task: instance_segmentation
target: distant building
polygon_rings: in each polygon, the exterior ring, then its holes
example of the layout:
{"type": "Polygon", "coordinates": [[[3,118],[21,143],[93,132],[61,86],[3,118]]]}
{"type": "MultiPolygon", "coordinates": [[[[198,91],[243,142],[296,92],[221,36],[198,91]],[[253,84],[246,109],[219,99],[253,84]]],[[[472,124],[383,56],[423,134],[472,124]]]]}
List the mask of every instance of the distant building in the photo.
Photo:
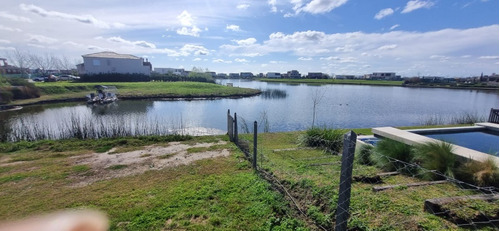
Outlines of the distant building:
{"type": "Polygon", "coordinates": [[[27,68],[22,68],[8,64],[7,59],[3,58],[0,58],[0,61],[2,61],[2,63],[0,66],[0,74],[7,76],[21,76],[29,73],[29,69],[27,68]]]}
{"type": "Polygon", "coordinates": [[[171,74],[183,76],[187,76],[187,72],[182,68],[154,68],[154,72],[161,74],[171,74]]]}
{"type": "Polygon", "coordinates": [[[269,72],[266,74],[266,78],[281,78],[281,73],[277,72],[269,72]]]}
{"type": "Polygon", "coordinates": [[[288,71],[287,74],[287,78],[289,78],[296,79],[301,78],[301,74],[296,70],[290,70],[292,71],[288,71]]]}
{"type": "Polygon", "coordinates": [[[216,77],[219,78],[225,79],[229,76],[227,74],[223,73],[218,73],[216,77]]]}
{"type": "Polygon", "coordinates": [[[216,72],[204,72],[208,74],[210,74],[214,79],[217,75],[216,72]]]}
{"type": "Polygon", "coordinates": [[[354,79],[357,77],[354,75],[335,75],[335,79],[354,79]]]}
{"type": "Polygon", "coordinates": [[[78,64],[77,67],[79,74],[94,74],[109,73],[132,74],[139,74],[150,75],[152,70],[152,64],[146,60],[145,62],[143,58],[127,54],[120,54],[113,52],[100,52],[98,53],[88,54],[82,56],[84,61],[82,64],[78,64]]]}
{"type": "Polygon", "coordinates": [[[241,78],[246,78],[244,79],[252,78],[254,77],[253,73],[249,72],[241,72],[240,75],[241,78]]]}
{"type": "Polygon", "coordinates": [[[373,72],[369,77],[369,79],[374,80],[392,80],[397,81],[401,80],[401,76],[396,75],[394,72],[373,72]]]}
{"type": "Polygon", "coordinates": [[[308,72],[307,78],[312,79],[324,79],[328,78],[328,75],[325,74],[321,72],[308,72]]]}
{"type": "Polygon", "coordinates": [[[238,73],[230,73],[229,76],[229,78],[233,79],[240,78],[240,74],[238,73]]]}

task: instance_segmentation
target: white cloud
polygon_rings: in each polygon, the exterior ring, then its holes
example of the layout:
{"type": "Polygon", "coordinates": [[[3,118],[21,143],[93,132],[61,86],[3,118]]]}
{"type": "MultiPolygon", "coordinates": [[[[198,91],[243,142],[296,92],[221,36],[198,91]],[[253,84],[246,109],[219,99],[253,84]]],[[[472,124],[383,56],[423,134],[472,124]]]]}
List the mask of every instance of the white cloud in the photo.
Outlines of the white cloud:
{"type": "Polygon", "coordinates": [[[181,24],[183,26],[188,27],[193,26],[193,22],[194,20],[190,13],[185,10],[181,13],[181,14],[177,16],[177,18],[181,24]]]}
{"type": "Polygon", "coordinates": [[[271,8],[271,12],[275,12],[273,13],[277,12],[277,6],[276,8],[277,0],[268,0],[267,4],[268,2],[268,4],[271,8]]]}
{"type": "Polygon", "coordinates": [[[111,37],[106,40],[110,42],[120,43],[128,45],[141,47],[146,48],[156,49],[156,45],[155,44],[144,41],[132,41],[126,40],[118,36],[119,37],[111,37]]]}
{"type": "Polygon", "coordinates": [[[398,24],[396,24],[392,26],[391,25],[390,30],[393,30],[399,27],[401,25],[398,24]]]}
{"type": "Polygon", "coordinates": [[[190,28],[186,27],[183,27],[177,30],[177,34],[181,35],[185,35],[189,36],[198,37],[200,36],[201,29],[195,26],[194,26],[190,28]]]}
{"type": "Polygon", "coordinates": [[[479,59],[499,59],[499,56],[480,56],[479,59]]]}
{"type": "Polygon", "coordinates": [[[0,38],[0,43],[6,44],[10,44],[11,42],[12,41],[1,39],[0,38]]]}
{"type": "Polygon", "coordinates": [[[423,0],[410,0],[412,1],[408,1],[405,7],[402,11],[401,13],[408,13],[418,9],[425,8],[429,8],[433,6],[435,2],[423,0]]]}
{"type": "Polygon", "coordinates": [[[234,31],[241,31],[239,26],[237,25],[231,24],[233,25],[228,25],[227,24],[226,29],[234,31]]]}
{"type": "Polygon", "coordinates": [[[29,38],[27,41],[31,43],[44,44],[53,44],[59,41],[58,40],[58,39],[53,38],[41,35],[37,35],[31,34],[30,33],[29,38]]]}
{"type": "Polygon", "coordinates": [[[18,28],[12,28],[1,25],[0,26],[0,30],[8,31],[13,32],[22,32],[22,30],[18,28]]]}
{"type": "Polygon", "coordinates": [[[22,22],[26,22],[31,23],[32,21],[31,19],[24,17],[11,14],[10,14],[6,12],[0,12],[0,17],[3,18],[13,21],[22,22]]]}
{"type": "MultiPolygon", "coordinates": [[[[492,64],[470,62],[460,57],[465,54],[477,57],[483,56],[483,60],[492,55],[491,50],[498,50],[498,35],[499,29],[498,25],[491,25],[482,27],[466,29],[445,29],[434,31],[421,32],[409,31],[390,31],[382,33],[372,33],[356,32],[327,34],[321,31],[299,31],[288,34],[281,32],[271,33],[268,39],[259,43],[255,42],[230,44],[220,46],[219,52],[229,56],[243,56],[240,54],[250,54],[258,52],[260,56],[282,54],[287,56],[293,55],[298,62],[303,57],[309,57],[327,62],[332,65],[340,63],[347,63],[360,66],[367,65],[382,67],[396,71],[405,71],[409,73],[421,72],[425,68],[429,73],[440,72],[453,73],[459,70],[465,73],[481,68],[486,69],[499,68],[497,67],[485,67],[492,64]],[[444,66],[435,60],[448,60],[451,65],[444,66]],[[439,54],[450,58],[434,56],[434,60],[429,57],[439,54]],[[419,64],[420,66],[413,68],[414,64],[419,64]]],[[[332,71],[342,66],[329,67],[332,71]]]]}
{"type": "Polygon", "coordinates": [[[236,57],[235,62],[244,63],[250,62],[248,60],[244,59],[237,58],[236,57]]]}
{"type": "Polygon", "coordinates": [[[386,8],[381,10],[373,17],[378,20],[379,20],[383,18],[393,14],[394,12],[395,11],[391,8],[386,8]]]}
{"type": "Polygon", "coordinates": [[[304,11],[313,14],[317,14],[326,13],[332,11],[332,10],[341,6],[347,2],[349,0],[312,0],[307,4],[303,7],[296,10],[296,12],[304,11]]]}
{"type": "MultiPolygon", "coordinates": [[[[176,30],[177,34],[182,35],[192,36],[195,37],[199,37],[202,30],[195,25],[194,23],[194,19],[190,13],[185,10],[181,13],[181,14],[177,16],[177,18],[180,23],[182,27],[182,28],[176,30]]],[[[205,31],[209,30],[205,27],[205,31]]]]}
{"type": "Polygon", "coordinates": [[[196,61],[201,61],[203,59],[199,58],[194,58],[193,61],[198,62],[196,61]]]}
{"type": "Polygon", "coordinates": [[[212,62],[215,63],[227,63],[228,64],[233,62],[231,61],[226,61],[222,59],[213,59],[212,62]]]}
{"type": "Polygon", "coordinates": [[[66,13],[55,11],[49,11],[37,6],[30,4],[31,5],[21,4],[19,6],[21,10],[33,13],[43,17],[49,17],[67,20],[71,20],[86,24],[90,24],[100,28],[108,29],[111,28],[121,28],[126,25],[119,23],[110,23],[102,21],[97,19],[91,15],[74,15],[66,13]]]}
{"type": "Polygon", "coordinates": [[[186,56],[190,54],[199,55],[207,55],[209,54],[209,50],[203,46],[191,44],[185,44],[180,50],[183,55],[186,56]]]}
{"type": "Polygon", "coordinates": [[[314,59],[310,57],[309,57],[299,57],[298,60],[303,61],[310,61],[314,59]]]}
{"type": "Polygon", "coordinates": [[[236,8],[241,10],[245,10],[251,6],[248,4],[238,4],[236,8]]]}
{"type": "Polygon", "coordinates": [[[248,39],[240,40],[232,40],[235,42],[239,45],[244,46],[248,46],[256,43],[257,40],[254,38],[246,38],[248,39]]]}
{"type": "Polygon", "coordinates": [[[389,45],[385,45],[378,48],[377,50],[381,51],[386,50],[392,50],[398,47],[397,46],[396,44],[391,44],[389,45]]]}

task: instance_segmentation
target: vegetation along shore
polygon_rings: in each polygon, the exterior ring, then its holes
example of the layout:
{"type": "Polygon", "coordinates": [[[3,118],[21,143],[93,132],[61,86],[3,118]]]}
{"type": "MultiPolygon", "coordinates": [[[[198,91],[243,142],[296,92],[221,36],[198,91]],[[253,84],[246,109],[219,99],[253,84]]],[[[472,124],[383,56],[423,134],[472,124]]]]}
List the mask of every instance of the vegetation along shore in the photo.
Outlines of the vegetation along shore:
{"type": "Polygon", "coordinates": [[[65,82],[44,82],[40,83],[35,83],[34,86],[39,89],[39,97],[35,98],[14,100],[9,104],[20,105],[27,105],[41,103],[66,102],[69,101],[84,101],[87,93],[95,92],[95,85],[110,85],[115,86],[118,90],[118,97],[121,99],[136,99],[159,98],[169,98],[173,99],[180,98],[205,98],[238,97],[253,96],[261,93],[259,90],[245,88],[231,87],[224,86],[211,83],[193,82],[109,82],[87,83],[65,82]]]}

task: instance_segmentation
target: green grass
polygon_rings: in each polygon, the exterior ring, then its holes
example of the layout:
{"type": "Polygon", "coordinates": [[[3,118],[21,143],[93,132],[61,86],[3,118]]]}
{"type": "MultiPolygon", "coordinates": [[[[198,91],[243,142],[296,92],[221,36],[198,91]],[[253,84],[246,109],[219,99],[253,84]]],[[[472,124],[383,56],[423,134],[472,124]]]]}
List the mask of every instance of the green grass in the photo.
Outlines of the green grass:
{"type": "MultiPolygon", "coordinates": [[[[16,219],[62,209],[83,207],[99,209],[109,215],[111,225],[110,230],[168,230],[172,229],[183,230],[306,230],[307,227],[288,206],[282,195],[272,190],[267,182],[261,179],[247,166],[241,168],[240,163],[247,163],[234,145],[213,145],[219,148],[227,148],[233,153],[228,157],[200,160],[191,164],[151,171],[136,175],[99,181],[86,186],[74,187],[75,178],[92,176],[92,166],[74,162],[89,152],[91,147],[97,147],[104,144],[124,148],[151,145],[167,146],[170,139],[130,137],[113,140],[91,140],[85,141],[71,140],[28,142],[21,142],[14,144],[1,143],[0,159],[33,156],[37,157],[0,168],[0,221],[16,219]],[[58,152],[52,150],[55,144],[65,148],[58,152]],[[62,154],[56,158],[49,156],[62,154]]],[[[222,136],[191,138],[183,143],[189,144],[209,142],[216,143],[227,138],[222,136]]],[[[127,165],[114,165],[109,168],[126,170],[127,165]]]]}
{"type": "Polygon", "coordinates": [[[40,98],[24,100],[17,100],[11,103],[20,104],[33,103],[45,100],[59,100],[71,98],[84,98],[86,94],[95,92],[94,85],[104,85],[117,86],[119,97],[128,98],[141,98],[164,97],[217,97],[245,95],[251,95],[259,93],[259,90],[245,88],[231,87],[208,83],[194,82],[136,82],[96,83],[55,82],[34,83],[41,90],[42,94],[40,98]]]}
{"type": "Polygon", "coordinates": [[[347,80],[333,79],[272,79],[262,78],[257,80],[260,80],[258,81],[271,82],[296,83],[320,84],[339,84],[362,85],[370,85],[391,86],[402,86],[403,82],[404,81],[397,81],[375,80],[351,80],[345,79],[347,80]]]}
{"type": "MultiPolygon", "coordinates": [[[[302,209],[312,220],[328,229],[332,228],[336,206],[340,176],[340,164],[341,156],[334,156],[319,149],[300,149],[299,136],[304,132],[290,132],[288,133],[272,133],[258,134],[259,148],[258,163],[261,168],[273,173],[288,189],[302,209]],[[328,163],[328,165],[316,165],[322,163],[328,163]],[[288,151],[281,151],[284,149],[292,149],[288,151]]],[[[446,184],[420,187],[401,187],[380,192],[373,192],[372,187],[381,185],[357,182],[353,182],[351,194],[351,205],[350,209],[351,215],[348,225],[349,229],[370,230],[417,230],[421,229],[430,230],[464,230],[452,222],[436,215],[430,214],[423,210],[423,206],[426,199],[467,195],[479,193],[469,189],[462,189],[458,186],[450,183],[446,184]]],[[[353,176],[371,176],[384,171],[376,166],[368,166],[355,162],[353,168],[353,176]]],[[[383,178],[383,185],[404,184],[423,181],[418,178],[404,175],[398,175],[383,178]]],[[[498,204],[489,204],[489,206],[498,208],[498,204]]]]}

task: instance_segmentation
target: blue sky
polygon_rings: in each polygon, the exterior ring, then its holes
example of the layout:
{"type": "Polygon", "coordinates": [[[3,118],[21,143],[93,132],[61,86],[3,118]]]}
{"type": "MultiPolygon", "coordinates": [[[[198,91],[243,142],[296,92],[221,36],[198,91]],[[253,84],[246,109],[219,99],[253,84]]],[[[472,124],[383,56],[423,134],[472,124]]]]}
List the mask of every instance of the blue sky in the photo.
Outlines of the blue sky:
{"type": "Polygon", "coordinates": [[[370,1],[352,0],[324,0],[200,1],[196,0],[174,1],[155,0],[140,2],[127,0],[87,1],[54,0],[25,2],[1,0],[0,19],[0,56],[8,56],[15,49],[27,52],[64,57],[75,63],[82,61],[81,55],[103,51],[112,51],[148,58],[155,67],[172,67],[190,69],[197,67],[223,73],[236,72],[284,72],[295,69],[302,73],[313,72],[322,72],[330,74],[363,74],[381,71],[396,72],[404,76],[433,75],[449,77],[479,75],[482,71],[486,74],[499,73],[499,1],[491,0],[407,0],[403,1],[385,0],[370,1]]]}

